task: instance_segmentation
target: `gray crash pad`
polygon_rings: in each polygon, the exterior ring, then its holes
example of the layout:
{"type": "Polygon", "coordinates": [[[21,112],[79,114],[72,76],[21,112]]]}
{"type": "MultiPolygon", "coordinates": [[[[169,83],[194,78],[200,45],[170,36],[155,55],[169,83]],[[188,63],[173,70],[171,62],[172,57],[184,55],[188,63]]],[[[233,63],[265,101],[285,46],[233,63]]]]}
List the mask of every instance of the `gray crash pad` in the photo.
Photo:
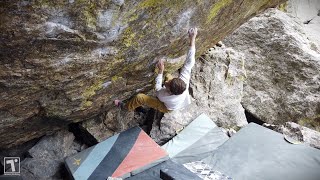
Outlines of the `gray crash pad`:
{"type": "Polygon", "coordinates": [[[219,127],[207,116],[203,113],[194,120],[184,129],[177,135],[171,140],[161,147],[167,151],[171,159],[175,162],[181,163],[182,164],[195,161],[198,161],[210,155],[217,148],[229,139],[227,135],[221,131],[219,127]]]}
{"type": "Polygon", "coordinates": [[[244,127],[221,146],[210,156],[204,159],[203,161],[210,165],[213,169],[229,175],[237,180],[281,180],[285,179],[292,180],[320,180],[320,150],[316,149],[304,144],[291,144],[285,140],[282,134],[276,132],[253,123],[251,123],[244,127]]]}

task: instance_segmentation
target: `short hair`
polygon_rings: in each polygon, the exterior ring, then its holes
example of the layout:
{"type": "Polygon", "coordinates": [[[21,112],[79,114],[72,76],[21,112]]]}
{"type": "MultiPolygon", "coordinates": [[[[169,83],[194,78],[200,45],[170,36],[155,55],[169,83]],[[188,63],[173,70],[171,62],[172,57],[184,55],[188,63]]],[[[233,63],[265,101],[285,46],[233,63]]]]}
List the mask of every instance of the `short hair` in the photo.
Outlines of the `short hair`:
{"type": "Polygon", "coordinates": [[[178,78],[173,78],[170,82],[170,89],[169,87],[170,92],[174,94],[175,95],[179,95],[183,93],[186,89],[186,84],[182,79],[178,78]]]}

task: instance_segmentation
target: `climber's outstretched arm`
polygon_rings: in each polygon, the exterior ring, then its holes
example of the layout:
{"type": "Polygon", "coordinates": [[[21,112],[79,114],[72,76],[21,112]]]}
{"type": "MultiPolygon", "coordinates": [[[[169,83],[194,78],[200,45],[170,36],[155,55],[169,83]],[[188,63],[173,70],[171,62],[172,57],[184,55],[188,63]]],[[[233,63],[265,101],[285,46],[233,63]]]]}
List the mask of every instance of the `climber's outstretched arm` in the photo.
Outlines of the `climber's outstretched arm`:
{"type": "Polygon", "coordinates": [[[158,91],[161,89],[162,89],[163,72],[164,70],[164,60],[162,59],[158,61],[157,65],[158,71],[159,69],[158,74],[156,78],[155,90],[158,91]]]}
{"type": "Polygon", "coordinates": [[[197,28],[192,28],[188,30],[189,40],[189,50],[187,55],[186,60],[183,67],[182,68],[180,74],[180,78],[188,85],[191,77],[191,70],[195,63],[195,41],[197,34],[197,28]]]}
{"type": "Polygon", "coordinates": [[[189,46],[191,47],[195,47],[195,41],[197,34],[197,28],[192,28],[188,30],[189,40],[189,46]]]}

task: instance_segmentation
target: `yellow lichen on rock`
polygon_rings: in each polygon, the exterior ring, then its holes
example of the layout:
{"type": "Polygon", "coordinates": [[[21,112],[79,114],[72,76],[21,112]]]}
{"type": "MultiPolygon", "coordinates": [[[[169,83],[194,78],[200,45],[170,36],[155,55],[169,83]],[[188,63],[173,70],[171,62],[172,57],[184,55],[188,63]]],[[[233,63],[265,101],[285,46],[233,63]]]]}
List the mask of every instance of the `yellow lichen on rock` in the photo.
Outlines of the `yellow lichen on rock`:
{"type": "Polygon", "coordinates": [[[123,78],[118,76],[116,76],[116,75],[112,77],[111,80],[112,82],[116,82],[118,79],[123,78]]]}
{"type": "Polygon", "coordinates": [[[99,82],[92,84],[94,85],[87,87],[89,88],[86,88],[82,94],[82,96],[84,100],[82,101],[80,109],[83,110],[87,107],[88,107],[92,106],[93,102],[90,100],[89,99],[95,95],[96,95],[96,91],[100,90],[102,87],[103,81],[99,80],[101,81],[97,81],[99,82]]]}
{"type": "Polygon", "coordinates": [[[298,122],[299,125],[309,127],[307,128],[311,128],[317,131],[320,131],[320,114],[317,115],[313,117],[300,119],[298,122]]]}
{"type": "Polygon", "coordinates": [[[92,106],[93,102],[91,101],[86,101],[82,103],[81,110],[83,110],[88,107],[92,106]]]}
{"type": "Polygon", "coordinates": [[[179,9],[186,3],[186,0],[144,0],[146,1],[142,1],[138,6],[138,8],[143,9],[152,8],[156,9],[162,6],[167,7],[168,9],[168,7],[172,8],[179,9]]]}
{"type": "Polygon", "coordinates": [[[211,9],[207,18],[207,22],[206,20],[207,23],[211,22],[212,19],[215,18],[222,8],[229,5],[232,1],[233,0],[220,0],[216,3],[215,3],[211,9]]]}
{"type": "Polygon", "coordinates": [[[280,4],[278,8],[280,10],[284,12],[288,12],[287,11],[288,2],[287,2],[280,4]]]}
{"type": "Polygon", "coordinates": [[[136,34],[134,31],[133,33],[130,27],[128,27],[123,33],[123,44],[127,47],[129,47],[133,45],[137,45],[137,42],[133,41],[136,35],[136,34]]]}
{"type": "Polygon", "coordinates": [[[95,95],[96,93],[96,91],[100,90],[102,87],[103,82],[102,81],[98,81],[98,82],[89,87],[82,93],[82,97],[86,99],[87,99],[95,95]]]}
{"type": "Polygon", "coordinates": [[[146,8],[154,7],[153,8],[158,6],[164,4],[164,0],[146,0],[142,2],[137,6],[141,8],[143,9],[146,8]]]}

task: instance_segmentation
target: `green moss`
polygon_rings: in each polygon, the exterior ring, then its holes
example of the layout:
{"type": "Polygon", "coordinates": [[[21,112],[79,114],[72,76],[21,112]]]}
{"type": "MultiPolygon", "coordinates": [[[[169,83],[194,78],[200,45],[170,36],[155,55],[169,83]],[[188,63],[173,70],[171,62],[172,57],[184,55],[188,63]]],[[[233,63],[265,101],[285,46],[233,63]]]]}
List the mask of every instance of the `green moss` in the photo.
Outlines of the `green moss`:
{"type": "Polygon", "coordinates": [[[172,74],[183,66],[183,62],[178,62],[180,63],[170,64],[172,63],[167,63],[165,69],[164,73],[167,73],[172,74]]]}
{"type": "Polygon", "coordinates": [[[135,36],[136,38],[136,33],[132,32],[132,30],[129,26],[123,33],[122,38],[123,43],[125,46],[126,47],[134,46],[138,44],[136,43],[138,42],[134,41],[135,36]]]}
{"type": "Polygon", "coordinates": [[[278,8],[280,10],[284,12],[288,12],[287,11],[288,2],[287,2],[280,4],[278,8]]]}
{"type": "Polygon", "coordinates": [[[243,75],[239,76],[239,79],[240,81],[244,81],[247,77],[245,67],[245,63],[244,59],[241,59],[241,66],[243,73],[243,75]]]}
{"type": "Polygon", "coordinates": [[[142,2],[137,6],[143,9],[152,7],[153,8],[157,7],[164,4],[165,2],[165,0],[146,0],[142,2]]]}
{"type": "Polygon", "coordinates": [[[227,130],[232,129],[233,129],[237,132],[242,128],[236,125],[225,125],[221,124],[221,125],[218,126],[221,127],[222,127],[227,130]]]}
{"type": "Polygon", "coordinates": [[[122,77],[117,76],[113,76],[111,79],[112,82],[115,82],[122,78],[122,77]]]}
{"type": "Polygon", "coordinates": [[[304,118],[299,120],[298,123],[299,124],[306,127],[317,130],[318,131],[320,131],[320,114],[319,114],[314,117],[308,118],[304,118]]]}
{"type": "Polygon", "coordinates": [[[222,8],[228,5],[233,1],[231,0],[218,0],[220,1],[216,2],[210,10],[209,14],[207,18],[207,22],[205,23],[208,23],[212,21],[212,19],[216,17],[219,12],[220,12],[222,8]]]}
{"type": "Polygon", "coordinates": [[[87,26],[90,28],[95,29],[97,24],[97,6],[96,2],[92,1],[82,0],[78,1],[76,1],[76,2],[80,8],[82,16],[83,17],[85,21],[87,26]]]}
{"type": "Polygon", "coordinates": [[[81,104],[81,110],[86,109],[84,108],[88,107],[92,106],[93,102],[90,100],[88,100],[96,94],[96,91],[100,90],[102,87],[103,81],[99,81],[95,83],[89,87],[85,89],[83,93],[82,94],[83,99],[84,99],[82,103],[81,104]]]}
{"type": "Polygon", "coordinates": [[[38,0],[34,2],[35,7],[47,8],[50,7],[61,7],[66,6],[64,5],[68,2],[61,0],[54,1],[50,0],[38,0]]]}
{"type": "Polygon", "coordinates": [[[91,101],[87,101],[83,104],[85,107],[89,107],[92,106],[93,102],[91,101]]]}
{"type": "Polygon", "coordinates": [[[234,81],[234,79],[231,74],[232,73],[227,72],[226,75],[226,82],[228,85],[232,85],[234,81]]]}
{"type": "Polygon", "coordinates": [[[82,13],[86,22],[86,25],[90,28],[95,29],[96,27],[97,20],[95,15],[91,12],[89,11],[91,10],[85,10],[83,11],[82,12],[82,13]]]}
{"type": "Polygon", "coordinates": [[[92,106],[93,102],[88,100],[84,101],[83,101],[80,108],[82,110],[88,109],[87,108],[92,106]]]}
{"type": "Polygon", "coordinates": [[[184,4],[186,4],[186,0],[145,0],[138,4],[138,9],[145,9],[149,8],[157,10],[161,7],[173,8],[178,10],[181,9],[184,4]]]}
{"type": "Polygon", "coordinates": [[[246,77],[242,75],[237,78],[241,81],[243,81],[247,78],[246,77]]]}
{"type": "Polygon", "coordinates": [[[128,22],[134,21],[138,19],[139,15],[138,13],[134,13],[136,14],[132,14],[128,19],[129,19],[128,22]]]}
{"type": "Polygon", "coordinates": [[[233,126],[232,129],[233,129],[237,132],[242,128],[238,126],[233,126]]]}
{"type": "Polygon", "coordinates": [[[243,58],[241,60],[241,66],[242,70],[245,70],[245,62],[243,58]]]}
{"type": "Polygon", "coordinates": [[[96,91],[100,90],[102,87],[103,82],[101,81],[98,82],[89,87],[82,93],[82,97],[86,99],[86,100],[91,97],[95,95],[96,93],[96,91]]]}

